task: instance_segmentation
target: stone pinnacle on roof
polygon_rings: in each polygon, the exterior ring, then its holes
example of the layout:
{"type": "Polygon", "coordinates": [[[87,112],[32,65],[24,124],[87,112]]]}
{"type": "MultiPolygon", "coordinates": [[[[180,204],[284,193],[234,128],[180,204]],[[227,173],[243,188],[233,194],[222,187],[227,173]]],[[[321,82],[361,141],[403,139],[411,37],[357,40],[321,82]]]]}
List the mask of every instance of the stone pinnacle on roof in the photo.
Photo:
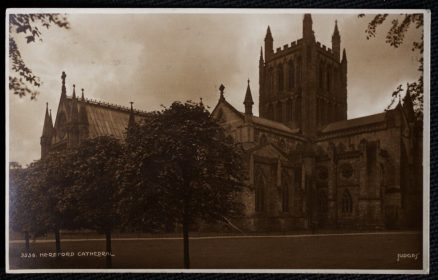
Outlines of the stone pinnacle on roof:
{"type": "Polygon", "coordinates": [[[245,97],[243,104],[245,105],[245,114],[252,115],[252,106],[254,103],[252,97],[251,91],[250,88],[250,81],[248,78],[248,83],[246,92],[245,97]]]}
{"type": "Polygon", "coordinates": [[[62,86],[61,97],[66,97],[66,89],[65,82],[66,78],[66,74],[63,70],[61,77],[62,81],[62,86]]]}
{"type": "Polygon", "coordinates": [[[75,86],[75,84],[73,84],[73,91],[72,98],[75,99],[76,99],[75,86]]]}
{"type": "Polygon", "coordinates": [[[225,87],[222,83],[219,88],[220,92],[220,100],[225,100],[224,93],[224,91],[225,87]]]}

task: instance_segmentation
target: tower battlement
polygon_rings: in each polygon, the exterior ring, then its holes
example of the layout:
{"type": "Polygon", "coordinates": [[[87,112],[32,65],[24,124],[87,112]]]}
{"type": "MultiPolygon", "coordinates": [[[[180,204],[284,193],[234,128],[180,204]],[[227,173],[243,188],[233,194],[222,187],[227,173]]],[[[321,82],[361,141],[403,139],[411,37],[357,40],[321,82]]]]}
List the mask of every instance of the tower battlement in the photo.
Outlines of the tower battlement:
{"type": "Polygon", "coordinates": [[[316,131],[329,123],[346,119],[347,115],[347,72],[346,58],[340,61],[340,49],[341,39],[336,21],[332,39],[332,44],[331,48],[317,41],[312,27],[313,23],[310,14],[305,14],[303,21],[303,37],[290,43],[274,49],[274,37],[269,26],[265,39],[265,60],[262,54],[259,63],[259,76],[260,82],[259,105],[260,116],[269,119],[286,124],[293,129],[299,129],[305,134],[309,136],[315,135],[316,131]]]}

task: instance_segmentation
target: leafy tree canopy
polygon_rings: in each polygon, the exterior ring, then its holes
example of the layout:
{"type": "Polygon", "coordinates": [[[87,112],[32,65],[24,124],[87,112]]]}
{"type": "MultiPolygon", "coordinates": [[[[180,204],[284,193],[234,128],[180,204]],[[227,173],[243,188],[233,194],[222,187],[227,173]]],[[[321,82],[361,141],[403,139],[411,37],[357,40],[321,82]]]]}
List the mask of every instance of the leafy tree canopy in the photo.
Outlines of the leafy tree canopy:
{"type": "MultiPolygon", "coordinates": [[[[419,63],[418,70],[420,72],[418,80],[413,82],[408,82],[404,90],[403,85],[399,85],[392,95],[391,103],[388,105],[387,109],[391,108],[396,101],[401,92],[405,91],[410,93],[412,98],[417,119],[422,120],[423,116],[423,98],[424,94],[423,75],[423,68],[424,32],[423,30],[420,40],[412,42],[412,51],[419,52],[420,56],[418,60],[419,63]]],[[[392,19],[390,29],[386,32],[385,42],[394,47],[397,48],[403,44],[405,40],[405,36],[410,28],[422,29],[424,24],[423,14],[402,14],[392,19]]],[[[365,31],[367,40],[376,37],[378,27],[383,25],[390,18],[388,14],[376,14],[369,23],[365,31]]],[[[365,14],[360,14],[359,18],[365,17],[365,14]]]]}
{"type": "Polygon", "coordinates": [[[76,216],[76,223],[80,224],[83,228],[94,229],[100,232],[111,230],[115,224],[119,223],[116,213],[118,185],[115,175],[119,167],[119,161],[122,151],[122,147],[118,140],[110,136],[102,136],[92,139],[85,140],[75,149],[75,153],[72,158],[74,182],[71,190],[73,201],[75,201],[75,207],[80,211],[76,216]]]}
{"type": "Polygon", "coordinates": [[[243,185],[243,176],[241,154],[239,149],[225,134],[222,128],[210,118],[210,114],[202,105],[191,102],[181,103],[176,101],[171,106],[151,115],[139,125],[129,131],[126,147],[124,178],[125,203],[135,206],[123,209],[132,209],[129,220],[140,226],[143,222],[150,224],[154,211],[160,220],[164,219],[170,223],[182,223],[186,221],[192,223],[198,220],[213,222],[235,215],[242,209],[238,197],[243,185]]]}
{"type": "Polygon", "coordinates": [[[16,36],[21,35],[25,37],[27,44],[35,42],[37,40],[42,41],[42,31],[44,28],[48,29],[52,26],[56,26],[60,28],[69,29],[70,27],[69,23],[65,15],[57,14],[9,14],[9,58],[11,70],[16,73],[9,77],[9,90],[20,97],[30,95],[30,99],[35,99],[38,93],[35,88],[41,86],[41,80],[26,64],[22,57],[16,42],[16,36]]]}

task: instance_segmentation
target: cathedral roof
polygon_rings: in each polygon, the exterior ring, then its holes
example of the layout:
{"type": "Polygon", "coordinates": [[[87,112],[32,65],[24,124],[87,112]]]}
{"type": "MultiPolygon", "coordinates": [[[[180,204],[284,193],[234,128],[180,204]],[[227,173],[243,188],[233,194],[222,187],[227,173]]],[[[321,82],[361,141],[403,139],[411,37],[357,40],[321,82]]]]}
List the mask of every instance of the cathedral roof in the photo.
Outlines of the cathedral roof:
{"type": "MultiPolygon", "coordinates": [[[[279,130],[290,133],[298,133],[299,131],[299,129],[292,129],[284,124],[279,122],[273,121],[265,118],[254,116],[252,116],[252,119],[253,123],[257,125],[257,124],[262,126],[279,130]]],[[[240,114],[244,115],[243,113],[240,114]]]]}
{"type": "Polygon", "coordinates": [[[377,123],[384,122],[386,113],[385,112],[381,113],[352,119],[341,121],[331,123],[321,130],[322,133],[328,133],[336,131],[349,129],[357,127],[365,126],[377,123]]]}
{"type": "MultiPolygon", "coordinates": [[[[77,99],[78,106],[82,105],[86,113],[88,124],[89,137],[94,138],[100,136],[104,136],[111,135],[119,139],[123,139],[125,135],[129,120],[131,109],[127,107],[89,99],[77,99]]],[[[147,116],[146,112],[137,110],[133,110],[136,116],[147,116]]],[[[68,96],[64,102],[70,103],[72,102],[72,98],[68,96]]]]}
{"type": "MultiPolygon", "coordinates": [[[[284,124],[279,122],[274,121],[264,118],[251,115],[246,117],[250,117],[253,124],[256,125],[269,129],[273,129],[279,131],[288,133],[292,134],[296,134],[299,133],[299,129],[292,129],[284,124]]],[[[233,106],[224,99],[219,101],[219,102],[214,109],[212,113],[212,115],[214,115],[216,110],[220,107],[220,104],[223,104],[243,120],[245,119],[245,113],[239,111],[233,106]]]]}

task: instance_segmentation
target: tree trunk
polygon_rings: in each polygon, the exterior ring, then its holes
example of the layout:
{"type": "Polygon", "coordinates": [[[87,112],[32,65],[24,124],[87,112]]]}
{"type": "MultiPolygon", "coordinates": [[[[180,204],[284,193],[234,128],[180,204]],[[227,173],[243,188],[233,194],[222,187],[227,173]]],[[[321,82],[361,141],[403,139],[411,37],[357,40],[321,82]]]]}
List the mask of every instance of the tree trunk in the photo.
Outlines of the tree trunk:
{"type": "Polygon", "coordinates": [[[187,221],[184,221],[183,224],[183,234],[184,252],[184,267],[185,269],[189,269],[190,268],[190,264],[189,247],[189,225],[187,221]]]}
{"type": "Polygon", "coordinates": [[[56,229],[55,232],[55,241],[56,253],[61,253],[61,246],[60,237],[60,233],[59,229],[56,229]]]}
{"type": "Polygon", "coordinates": [[[26,252],[29,252],[30,250],[30,244],[29,239],[30,241],[30,236],[28,231],[25,231],[25,248],[26,252]]]}
{"type": "Polygon", "coordinates": [[[112,266],[112,253],[111,234],[111,230],[107,230],[105,233],[106,239],[106,251],[108,255],[106,257],[106,264],[107,268],[111,268],[112,266]]]}

